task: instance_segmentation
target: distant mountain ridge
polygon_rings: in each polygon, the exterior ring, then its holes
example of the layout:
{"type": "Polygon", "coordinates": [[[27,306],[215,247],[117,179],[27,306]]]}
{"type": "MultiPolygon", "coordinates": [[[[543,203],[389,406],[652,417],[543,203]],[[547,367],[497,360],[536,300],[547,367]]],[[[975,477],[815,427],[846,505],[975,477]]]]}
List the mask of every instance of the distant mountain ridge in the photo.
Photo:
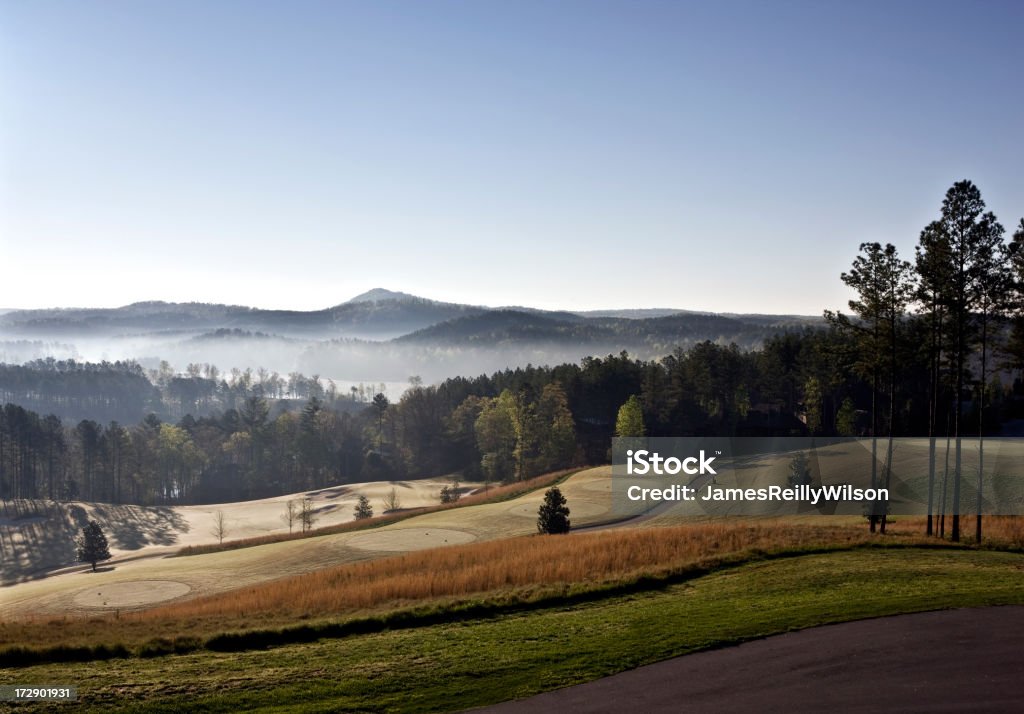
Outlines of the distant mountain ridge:
{"type": "Polygon", "coordinates": [[[523,307],[497,308],[442,302],[376,287],[335,306],[313,311],[263,309],[237,305],[153,301],[137,302],[117,308],[66,308],[14,310],[0,315],[0,330],[16,335],[35,334],[90,333],[97,335],[116,335],[194,331],[206,333],[222,330],[241,330],[295,337],[390,339],[421,341],[433,339],[477,340],[488,339],[568,339],[584,341],[626,333],[635,334],[654,329],[658,334],[691,336],[696,329],[741,335],[745,328],[756,329],[780,325],[814,324],[817,317],[719,314],[666,309],[597,310],[580,312],[543,310],[523,307]]]}
{"type": "Polygon", "coordinates": [[[272,333],[284,336],[328,338],[344,336],[372,339],[389,339],[439,322],[477,312],[486,308],[439,302],[382,289],[375,289],[332,307],[310,311],[265,309],[234,305],[203,303],[175,303],[159,301],[138,302],[116,308],[64,308],[16,310],[0,315],[0,331],[16,335],[67,334],[117,335],[184,330],[207,332],[219,329],[236,329],[272,333]]]}
{"type": "Polygon", "coordinates": [[[479,374],[530,364],[556,364],[626,351],[643,359],[656,359],[705,340],[753,349],[778,332],[822,325],[822,318],[772,315],[727,315],[660,308],[648,310],[555,311],[530,308],[498,308],[442,302],[377,287],[329,308],[308,311],[264,309],[235,305],[146,301],[115,308],[73,308],[11,311],[0,316],[0,359],[10,364],[47,357],[93,361],[134,360],[149,368],[157,368],[165,361],[181,372],[189,364],[214,364],[224,369],[266,368],[286,374],[296,370],[344,381],[403,382],[412,374],[429,381],[462,374],[479,374]]]}
{"type": "Polygon", "coordinates": [[[395,300],[422,300],[426,299],[408,293],[393,291],[383,288],[374,288],[349,299],[346,303],[374,302],[378,301],[395,300]]]}
{"type": "Polygon", "coordinates": [[[444,344],[466,346],[496,346],[521,343],[560,343],[565,344],[615,346],[632,349],[639,347],[656,349],[673,344],[689,344],[706,339],[721,342],[735,342],[744,346],[750,346],[781,330],[812,325],[817,321],[807,318],[776,316],[753,316],[749,318],[701,313],[676,313],[651,317],[583,317],[570,313],[571,319],[565,319],[562,313],[529,313],[518,310],[495,310],[456,318],[424,328],[396,339],[396,343],[444,344]]]}
{"type": "Polygon", "coordinates": [[[415,373],[429,380],[456,374],[487,372],[528,364],[553,364],[625,351],[645,359],[654,359],[705,340],[752,349],[781,331],[822,324],[821,318],[765,315],[726,315],[665,309],[588,311],[583,313],[522,308],[497,308],[441,302],[377,287],[327,309],[307,311],[262,309],[236,305],[144,301],[117,308],[67,308],[13,311],[0,316],[0,351],[10,363],[51,355],[99,360],[131,358],[154,368],[164,359],[181,370],[186,364],[213,363],[226,367],[265,367],[286,373],[296,369],[311,374],[329,375],[343,380],[400,381],[415,373]]]}

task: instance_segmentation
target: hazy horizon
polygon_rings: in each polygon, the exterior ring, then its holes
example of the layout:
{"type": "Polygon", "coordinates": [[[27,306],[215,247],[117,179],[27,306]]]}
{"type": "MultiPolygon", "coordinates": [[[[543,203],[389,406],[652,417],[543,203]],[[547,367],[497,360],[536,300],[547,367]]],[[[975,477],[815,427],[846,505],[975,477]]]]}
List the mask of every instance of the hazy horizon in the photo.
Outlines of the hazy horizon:
{"type": "MultiPolygon", "coordinates": [[[[511,309],[522,308],[534,310],[556,311],[582,313],[597,312],[656,310],[687,312],[704,312],[720,314],[774,314],[807,317],[820,317],[821,311],[814,313],[764,313],[754,309],[748,310],[729,310],[717,311],[665,305],[608,305],[582,308],[544,307],[526,304],[507,305],[487,304],[480,301],[472,301],[461,303],[436,298],[429,295],[409,294],[413,297],[444,303],[451,303],[491,309],[511,309]]],[[[113,309],[128,307],[135,304],[155,303],[182,304],[194,303],[201,304],[219,304],[236,307],[244,307],[270,311],[275,310],[284,310],[302,312],[312,312],[339,306],[349,302],[359,295],[353,295],[332,303],[310,308],[283,307],[272,303],[255,305],[240,303],[217,303],[195,299],[185,300],[145,299],[107,304],[55,305],[41,305],[28,307],[0,305],[0,313],[27,310],[68,310],[113,309]]],[[[370,289],[382,289],[395,292],[407,293],[408,291],[379,286],[370,289]]]]}

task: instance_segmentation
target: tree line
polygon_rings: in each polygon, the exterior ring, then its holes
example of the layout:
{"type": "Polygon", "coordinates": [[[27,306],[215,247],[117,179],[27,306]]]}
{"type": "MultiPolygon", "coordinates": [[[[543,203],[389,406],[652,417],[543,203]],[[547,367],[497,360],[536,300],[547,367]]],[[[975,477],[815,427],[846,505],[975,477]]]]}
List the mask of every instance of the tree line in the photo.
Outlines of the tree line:
{"type": "Polygon", "coordinates": [[[266,497],[340,483],[382,479],[413,478],[453,473],[496,481],[524,479],[548,470],[605,460],[618,409],[632,394],[641,394],[653,432],[692,433],[800,432],[802,425],[787,409],[798,401],[798,388],[776,385],[762,369],[772,361],[763,359],[794,341],[804,346],[821,338],[811,330],[772,341],[759,353],[707,342],[657,361],[635,360],[624,353],[551,367],[525,367],[472,378],[457,377],[429,387],[415,381],[395,404],[380,393],[356,412],[341,410],[315,395],[308,397],[297,411],[284,408],[275,397],[249,396],[237,407],[207,416],[165,420],[153,413],[133,425],[89,419],[68,422],[9,402],[0,411],[0,497],[73,499],[142,503],[195,503],[266,497]],[[750,407],[778,395],[767,414],[750,407]]]}
{"type": "Polygon", "coordinates": [[[134,423],[152,413],[163,419],[177,419],[187,415],[198,417],[240,408],[250,397],[264,397],[281,404],[287,399],[300,405],[311,396],[342,408],[369,401],[378,390],[376,385],[357,385],[347,391],[339,389],[332,380],[292,372],[285,375],[263,368],[241,370],[235,367],[223,373],[216,365],[191,363],[179,374],[165,361],[148,370],[133,360],[94,363],[45,358],[19,365],[0,363],[0,403],[13,403],[38,412],[72,420],[91,419],[106,422],[134,423]]]}
{"type": "MultiPolygon", "coordinates": [[[[946,493],[936,496],[936,441],[943,436],[954,444],[950,536],[955,541],[961,538],[960,508],[964,476],[962,458],[964,435],[978,436],[979,465],[975,479],[976,503],[983,503],[984,435],[994,428],[992,411],[1006,395],[999,374],[1018,373],[1024,364],[1024,218],[1007,242],[1006,231],[986,205],[977,186],[966,180],[955,183],[945,194],[938,217],[921,230],[913,262],[901,259],[893,244],[864,243],[850,270],[840,275],[843,282],[855,290],[856,298],[848,303],[853,316],[825,312],[828,323],[852,338],[856,357],[851,365],[858,376],[870,384],[870,431],[875,455],[871,477],[873,487],[880,478],[888,486],[893,453],[893,437],[899,434],[911,401],[917,417],[915,433],[929,436],[928,535],[935,533],[935,503],[946,503],[946,493]],[[885,457],[877,454],[877,436],[887,436],[885,457]],[[926,410],[923,424],[919,420],[922,408],[926,410]]],[[[938,518],[938,535],[944,535],[946,522],[944,508],[938,518]]],[[[982,516],[976,515],[975,538],[982,540],[982,516]]],[[[878,519],[885,530],[884,509],[878,519]]]]}

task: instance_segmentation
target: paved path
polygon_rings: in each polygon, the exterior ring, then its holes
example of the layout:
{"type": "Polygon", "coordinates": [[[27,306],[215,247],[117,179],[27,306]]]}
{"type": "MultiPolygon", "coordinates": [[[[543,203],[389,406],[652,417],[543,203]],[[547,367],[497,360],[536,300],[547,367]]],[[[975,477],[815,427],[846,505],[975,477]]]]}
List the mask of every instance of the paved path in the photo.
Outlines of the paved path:
{"type": "Polygon", "coordinates": [[[928,612],[825,626],[749,642],[742,645],[679,657],[584,684],[478,710],[490,714],[643,712],[647,714],[702,712],[930,712],[1024,712],[1024,607],[1013,606],[928,612]]]}

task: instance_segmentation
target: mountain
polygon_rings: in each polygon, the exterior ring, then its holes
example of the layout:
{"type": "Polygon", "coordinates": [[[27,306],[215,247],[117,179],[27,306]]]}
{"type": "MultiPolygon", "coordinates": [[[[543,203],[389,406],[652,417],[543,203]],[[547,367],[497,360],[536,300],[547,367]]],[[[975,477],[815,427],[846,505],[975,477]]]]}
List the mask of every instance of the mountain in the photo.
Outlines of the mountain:
{"type": "Polygon", "coordinates": [[[476,374],[529,364],[555,364],[626,351],[640,358],[655,359],[704,340],[753,348],[777,332],[822,324],[820,318],[765,315],[728,315],[665,309],[575,312],[517,308],[495,308],[441,302],[377,287],[332,307],[309,311],[259,309],[236,305],[196,303],[140,302],[117,308],[75,308],[13,311],[0,315],[0,360],[14,364],[46,357],[91,361],[133,360],[147,368],[158,368],[164,360],[180,371],[188,364],[215,364],[223,370],[261,367],[286,374],[296,370],[344,381],[403,382],[412,374],[431,381],[458,374],[476,374]]]}
{"type": "Polygon", "coordinates": [[[662,317],[684,313],[689,314],[714,314],[712,313],[703,313],[667,308],[651,308],[647,309],[629,309],[579,311],[574,314],[587,318],[596,317],[607,317],[636,319],[656,317],[662,317]]]}
{"type": "Polygon", "coordinates": [[[232,305],[196,303],[140,302],[117,308],[67,308],[12,311],[0,316],[0,332],[14,336],[61,336],[118,337],[180,333],[206,333],[221,329],[259,332],[311,339],[350,337],[369,339],[389,339],[447,320],[479,312],[484,308],[438,302],[400,293],[377,289],[330,308],[312,311],[270,310],[232,305]]]}
{"type": "Polygon", "coordinates": [[[533,342],[556,341],[588,342],[602,333],[599,326],[590,324],[573,315],[576,320],[570,321],[556,317],[559,313],[548,314],[510,309],[499,309],[453,319],[419,330],[396,339],[397,343],[470,344],[493,346],[508,342],[522,341],[533,342]]]}
{"type": "Polygon", "coordinates": [[[396,339],[403,343],[438,344],[568,343],[658,347],[672,343],[685,343],[706,339],[754,345],[776,330],[820,324],[820,318],[794,316],[718,314],[667,309],[604,310],[579,312],[542,310],[522,307],[496,308],[441,302],[382,288],[374,288],[335,306],[314,311],[272,310],[233,305],[199,303],[139,302],[117,308],[67,308],[8,311],[0,314],[0,336],[61,339],[94,338],[226,339],[249,333],[304,340],[368,339],[378,341],[396,339]]]}
{"type": "Polygon", "coordinates": [[[374,288],[348,300],[347,303],[352,303],[373,302],[395,300],[420,300],[424,299],[408,293],[393,291],[382,288],[374,288]]]}
{"type": "Polygon", "coordinates": [[[671,346],[691,344],[707,339],[720,342],[733,342],[746,347],[754,346],[776,332],[815,323],[812,318],[772,316],[726,316],[713,314],[678,312],[663,316],[638,318],[616,317],[582,317],[571,313],[571,319],[564,319],[561,313],[530,313],[518,310],[496,310],[461,317],[427,327],[396,339],[395,343],[414,343],[436,345],[497,347],[512,344],[533,344],[546,343],[590,346],[601,345],[603,349],[642,349],[646,351],[670,350],[671,346]]]}

